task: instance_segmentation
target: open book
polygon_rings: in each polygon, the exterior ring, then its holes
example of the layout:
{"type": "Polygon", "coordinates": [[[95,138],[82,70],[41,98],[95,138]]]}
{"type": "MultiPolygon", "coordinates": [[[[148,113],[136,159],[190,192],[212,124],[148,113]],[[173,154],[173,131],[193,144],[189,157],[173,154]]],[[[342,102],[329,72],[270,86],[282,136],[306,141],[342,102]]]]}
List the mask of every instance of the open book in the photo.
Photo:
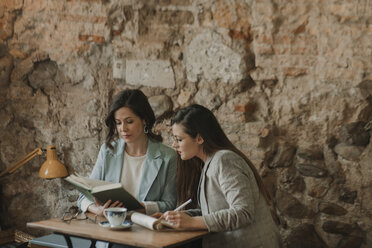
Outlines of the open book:
{"type": "Polygon", "coordinates": [[[129,212],[130,210],[143,209],[143,207],[137,199],[124,189],[122,183],[115,183],[83,177],[76,175],[70,175],[64,179],[73,185],[74,185],[76,189],[86,196],[89,200],[93,201],[95,197],[103,204],[109,200],[122,202],[129,212]]]}
{"type": "Polygon", "coordinates": [[[131,215],[131,220],[132,222],[152,230],[163,231],[176,231],[173,227],[171,223],[167,222],[164,220],[159,220],[155,218],[141,213],[135,212],[134,211],[131,215]]]}

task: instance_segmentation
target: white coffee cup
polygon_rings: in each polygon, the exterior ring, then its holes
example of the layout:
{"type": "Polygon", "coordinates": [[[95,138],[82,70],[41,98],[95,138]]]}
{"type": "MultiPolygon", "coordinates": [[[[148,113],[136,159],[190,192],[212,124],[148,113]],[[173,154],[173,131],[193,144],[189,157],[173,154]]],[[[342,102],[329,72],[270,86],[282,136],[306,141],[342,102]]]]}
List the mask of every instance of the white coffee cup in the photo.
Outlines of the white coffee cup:
{"type": "Polygon", "coordinates": [[[117,227],[122,225],[126,217],[127,211],[127,209],[125,208],[107,208],[105,209],[104,210],[104,215],[109,222],[111,227],[117,227]]]}

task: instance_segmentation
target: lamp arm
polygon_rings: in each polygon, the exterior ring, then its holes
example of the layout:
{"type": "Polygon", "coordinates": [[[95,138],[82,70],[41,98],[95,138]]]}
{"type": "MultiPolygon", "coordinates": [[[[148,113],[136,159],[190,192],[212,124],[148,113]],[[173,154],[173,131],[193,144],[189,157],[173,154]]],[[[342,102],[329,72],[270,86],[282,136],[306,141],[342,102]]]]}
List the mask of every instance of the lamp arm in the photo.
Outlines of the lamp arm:
{"type": "Polygon", "coordinates": [[[43,153],[42,149],[40,148],[36,148],[36,149],[18,161],[14,163],[9,167],[0,173],[0,178],[7,173],[11,174],[15,171],[20,167],[35,157],[35,156],[40,155],[43,153]]]}

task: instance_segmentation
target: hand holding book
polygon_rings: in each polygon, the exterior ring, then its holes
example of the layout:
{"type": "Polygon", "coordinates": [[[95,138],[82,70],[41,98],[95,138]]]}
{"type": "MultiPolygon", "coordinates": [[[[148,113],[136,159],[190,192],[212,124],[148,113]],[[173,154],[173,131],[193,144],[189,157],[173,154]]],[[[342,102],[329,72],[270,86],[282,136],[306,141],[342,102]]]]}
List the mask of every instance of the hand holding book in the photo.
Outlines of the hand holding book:
{"type": "MultiPolygon", "coordinates": [[[[132,222],[150,229],[152,230],[163,231],[175,231],[173,223],[168,222],[165,217],[168,212],[164,213],[166,214],[157,213],[151,216],[149,216],[139,213],[135,212],[131,214],[131,220],[132,222]],[[157,219],[156,217],[161,217],[157,219]]],[[[182,209],[188,204],[192,201],[191,200],[190,198],[189,200],[182,204],[173,211],[177,211],[176,212],[182,209]]]]}
{"type": "Polygon", "coordinates": [[[104,209],[109,208],[120,207],[124,207],[123,203],[122,203],[118,201],[113,202],[113,204],[111,200],[109,200],[105,203],[103,205],[96,199],[98,198],[94,198],[94,203],[96,204],[91,204],[88,208],[89,212],[91,212],[99,216],[104,216],[103,211],[104,213],[104,209]]]}
{"type": "Polygon", "coordinates": [[[137,199],[124,189],[121,183],[115,183],[99,180],[87,178],[76,175],[70,175],[64,179],[76,187],[85,197],[91,201],[94,201],[94,197],[102,204],[109,206],[113,202],[113,204],[119,204],[115,202],[121,202],[129,210],[135,210],[144,209],[144,207],[137,199]],[[109,199],[112,202],[108,203],[109,199]]]}

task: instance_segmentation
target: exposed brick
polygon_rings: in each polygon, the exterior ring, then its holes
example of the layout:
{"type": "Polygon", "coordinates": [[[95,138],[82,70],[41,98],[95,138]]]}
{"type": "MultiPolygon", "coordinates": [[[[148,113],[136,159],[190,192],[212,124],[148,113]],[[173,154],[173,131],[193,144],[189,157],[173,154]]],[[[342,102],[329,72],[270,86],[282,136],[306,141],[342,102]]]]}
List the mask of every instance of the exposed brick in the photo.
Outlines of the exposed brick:
{"type": "Polygon", "coordinates": [[[167,10],[163,11],[159,11],[157,14],[156,20],[159,24],[176,25],[193,24],[194,22],[194,17],[192,12],[191,11],[171,10],[167,10]]]}
{"type": "Polygon", "coordinates": [[[13,30],[14,22],[16,17],[14,13],[12,11],[11,13],[7,13],[2,17],[4,18],[0,18],[0,39],[2,40],[6,40],[13,36],[13,30]]]}
{"type": "Polygon", "coordinates": [[[291,32],[295,34],[304,33],[306,30],[306,26],[308,23],[307,19],[305,22],[300,25],[295,29],[291,32]]]}
{"type": "Polygon", "coordinates": [[[90,37],[90,35],[79,35],[79,40],[82,41],[88,41],[90,37]]]}
{"type": "Polygon", "coordinates": [[[286,35],[282,35],[284,36],[276,36],[274,39],[274,44],[282,44],[289,45],[291,43],[291,39],[290,36],[286,35]]]}
{"type": "Polygon", "coordinates": [[[193,12],[188,11],[174,10],[156,10],[155,8],[143,7],[139,12],[139,14],[140,24],[149,25],[153,24],[172,25],[193,24],[194,22],[194,17],[192,13],[193,12]]]}
{"type": "Polygon", "coordinates": [[[208,26],[213,26],[213,18],[211,9],[204,9],[204,10],[198,13],[198,17],[199,23],[201,26],[205,26],[210,27],[208,26]]]}
{"type": "Polygon", "coordinates": [[[23,5],[23,0],[2,0],[0,4],[0,6],[5,6],[3,7],[9,11],[12,11],[17,9],[21,9],[23,5]]]}
{"type": "Polygon", "coordinates": [[[20,59],[25,59],[27,57],[27,53],[14,49],[11,49],[9,52],[9,53],[13,58],[20,59]]]}
{"type": "Polygon", "coordinates": [[[290,67],[285,67],[284,66],[283,71],[286,76],[290,76],[295,77],[300,76],[306,74],[307,74],[307,68],[290,67]]]}
{"type": "Polygon", "coordinates": [[[174,11],[159,11],[155,8],[151,8],[147,6],[139,10],[138,27],[138,33],[141,39],[146,40],[150,40],[153,42],[163,42],[167,40],[172,39],[176,40],[179,39],[183,39],[183,34],[178,30],[180,25],[181,26],[184,24],[189,24],[194,22],[194,18],[191,12],[187,11],[181,11],[182,15],[177,17],[178,12],[174,11]]]}
{"type": "Polygon", "coordinates": [[[106,1],[104,0],[68,0],[66,1],[71,3],[80,2],[102,2],[102,3],[106,1]]]}
{"type": "Polygon", "coordinates": [[[82,54],[87,51],[90,50],[90,46],[91,48],[90,44],[82,44],[78,46],[75,46],[75,50],[76,49],[78,54],[82,54]]]}
{"type": "Polygon", "coordinates": [[[159,5],[172,5],[187,6],[192,4],[192,1],[190,0],[160,0],[159,3],[159,5]]]}
{"type": "Polygon", "coordinates": [[[230,29],[229,31],[229,35],[232,39],[241,40],[252,41],[252,38],[250,32],[249,34],[249,30],[234,30],[230,29]]]}
{"type": "Polygon", "coordinates": [[[92,35],[92,38],[93,42],[100,43],[104,43],[105,42],[105,38],[102,36],[100,36],[92,35]]]}
{"type": "Polygon", "coordinates": [[[49,59],[49,54],[45,52],[41,51],[36,51],[38,52],[34,52],[31,56],[31,59],[33,63],[35,63],[47,60],[49,59]]]}
{"type": "Polygon", "coordinates": [[[117,36],[121,35],[121,30],[112,30],[112,34],[115,36],[117,36]]]}
{"type": "Polygon", "coordinates": [[[258,46],[256,50],[257,54],[262,55],[271,55],[275,54],[272,46],[258,46]]]}
{"type": "Polygon", "coordinates": [[[291,54],[296,55],[317,55],[318,53],[317,48],[311,47],[310,46],[304,47],[296,47],[292,46],[291,49],[291,54]]]}
{"type": "Polygon", "coordinates": [[[299,35],[292,37],[290,40],[290,44],[293,45],[293,44],[302,45],[304,46],[316,44],[317,38],[315,36],[309,35],[299,35]]]}
{"type": "Polygon", "coordinates": [[[103,16],[92,16],[78,15],[62,14],[61,13],[60,18],[70,22],[76,22],[93,23],[104,23],[107,21],[107,17],[103,16]]]}
{"type": "Polygon", "coordinates": [[[256,108],[256,104],[254,103],[246,103],[248,104],[240,105],[234,105],[234,107],[235,111],[239,112],[243,112],[245,113],[250,112],[254,112],[256,108]]]}
{"type": "Polygon", "coordinates": [[[243,113],[243,118],[244,122],[248,122],[253,121],[254,117],[253,119],[253,114],[256,109],[256,104],[254,103],[249,103],[245,105],[241,112],[243,113]]]}
{"type": "Polygon", "coordinates": [[[348,16],[355,15],[356,13],[356,6],[354,2],[352,3],[334,4],[330,4],[328,9],[330,13],[335,15],[342,16],[348,16]]]}
{"type": "Polygon", "coordinates": [[[290,47],[282,46],[277,46],[277,45],[273,47],[274,53],[277,54],[288,54],[290,51],[290,47]]]}
{"type": "MultiPolygon", "coordinates": [[[[213,14],[213,18],[218,24],[221,27],[227,28],[231,30],[237,30],[234,32],[239,33],[239,32],[244,33],[244,37],[250,37],[250,31],[251,27],[249,15],[246,14],[250,12],[249,6],[235,3],[232,9],[226,1],[219,0],[215,5],[213,14]]],[[[242,36],[236,37],[241,39],[242,36]]]]}
{"type": "Polygon", "coordinates": [[[247,133],[249,135],[260,135],[261,131],[261,130],[265,128],[265,124],[264,122],[260,122],[256,121],[254,122],[250,122],[245,124],[245,133],[247,133]]]}
{"type": "Polygon", "coordinates": [[[93,35],[79,35],[79,37],[78,37],[80,41],[87,42],[103,43],[105,42],[105,38],[103,36],[93,35]]]}
{"type": "Polygon", "coordinates": [[[273,44],[273,37],[270,35],[271,36],[267,35],[259,35],[257,38],[257,43],[262,44],[273,44]]]}

